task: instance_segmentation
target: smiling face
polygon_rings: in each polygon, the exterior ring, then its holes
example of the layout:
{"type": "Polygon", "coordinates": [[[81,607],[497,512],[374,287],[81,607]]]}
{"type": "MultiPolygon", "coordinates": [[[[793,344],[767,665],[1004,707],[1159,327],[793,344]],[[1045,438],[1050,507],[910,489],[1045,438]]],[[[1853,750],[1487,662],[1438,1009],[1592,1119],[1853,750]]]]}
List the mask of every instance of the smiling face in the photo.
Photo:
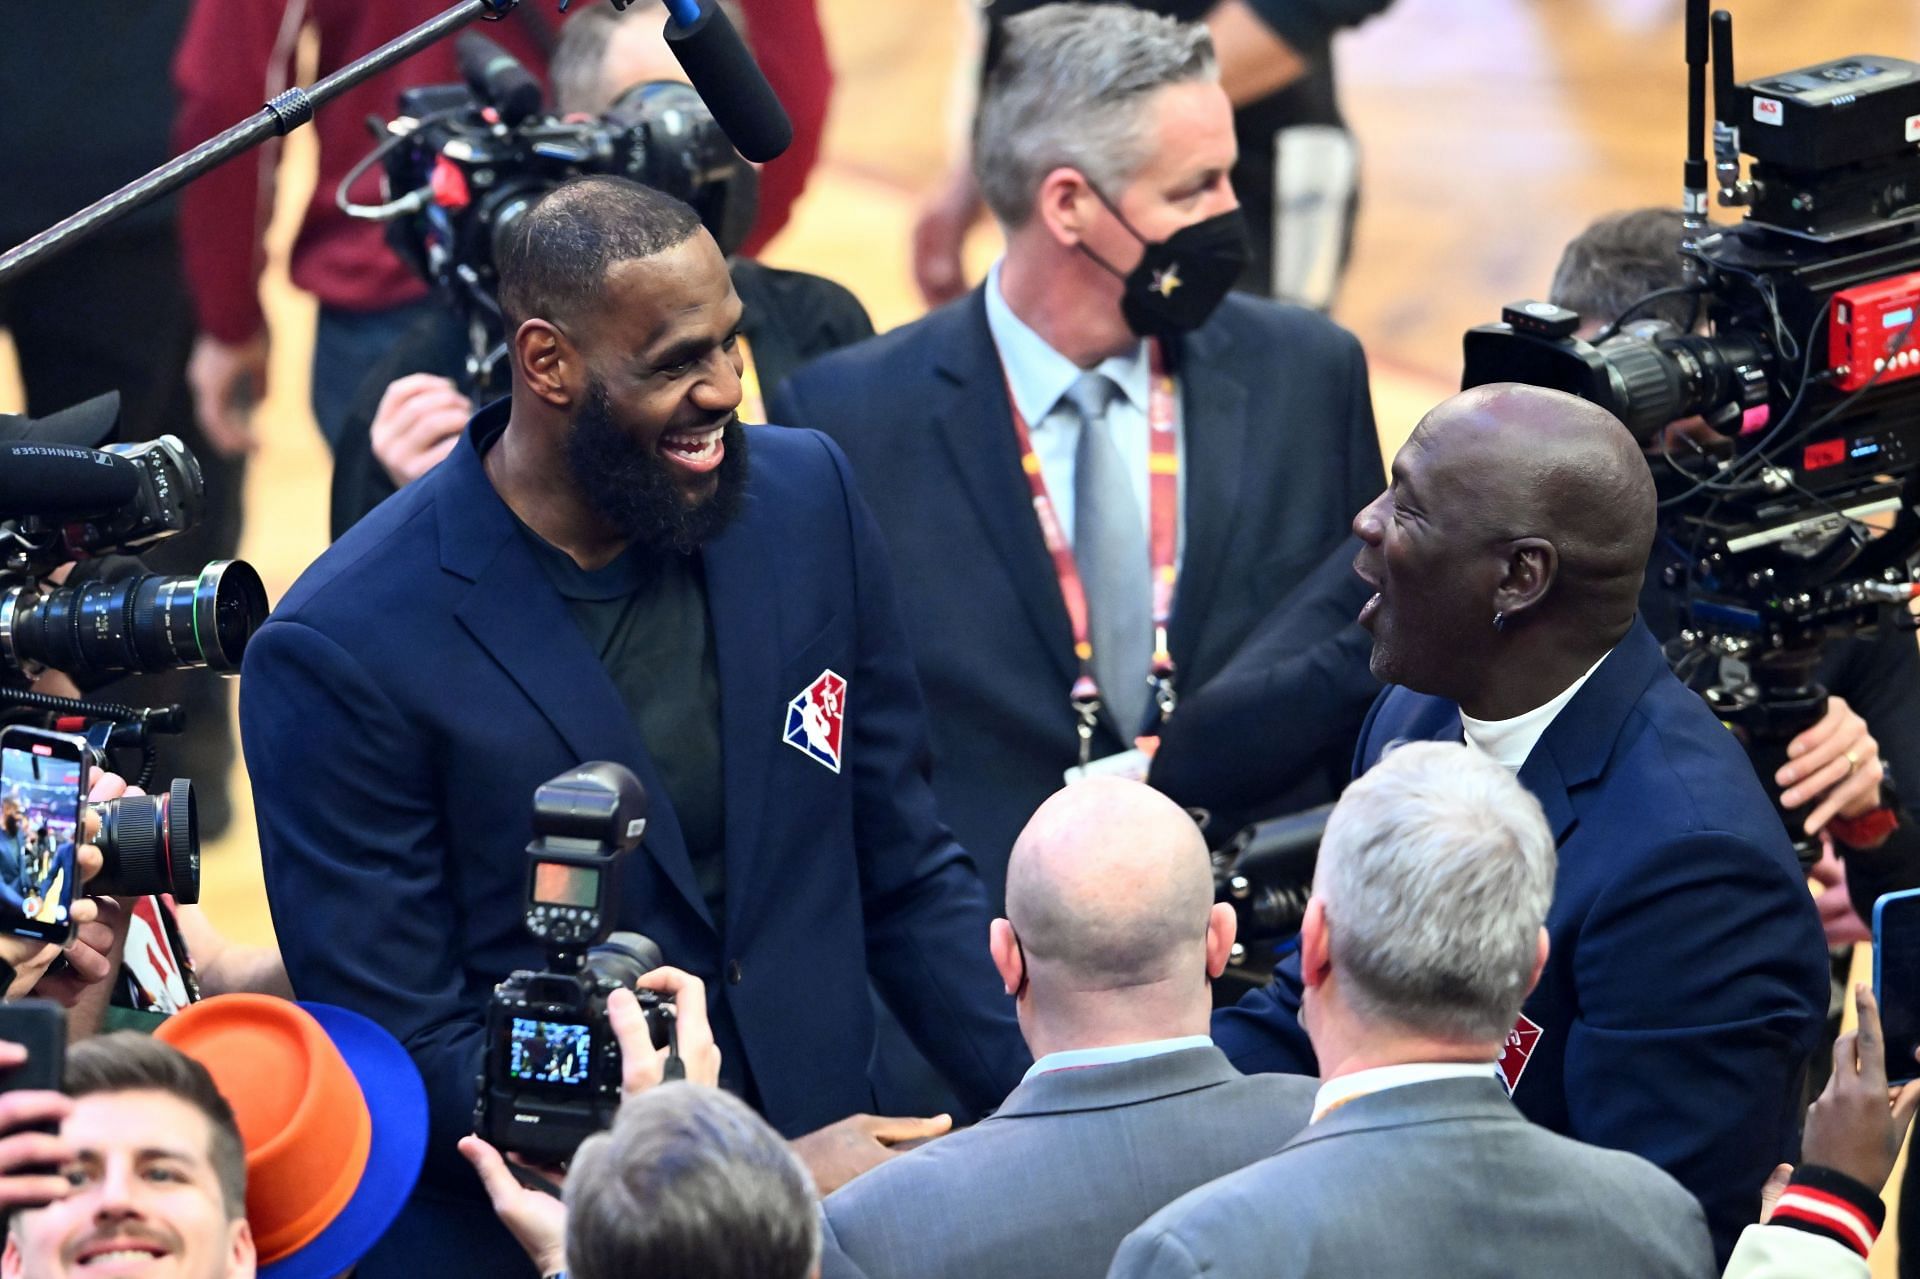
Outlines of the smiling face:
{"type": "MultiPolygon", "coordinates": [[[[1498,543],[1478,514],[1479,505],[1461,478],[1473,474],[1477,462],[1457,449],[1438,447],[1430,414],[1395,458],[1387,490],[1355,516],[1352,528],[1363,544],[1353,568],[1377,592],[1363,607],[1357,621],[1372,633],[1371,671],[1381,682],[1404,685],[1419,692],[1461,699],[1469,692],[1492,639],[1493,600],[1504,567],[1498,543]]],[[[1493,465],[1493,459],[1480,459],[1478,465],[1493,465]]]]}
{"type": "Polygon", "coordinates": [[[717,531],[736,505],[744,475],[745,441],[736,419],[743,359],[739,343],[742,309],[723,258],[710,236],[701,230],[679,245],[650,257],[616,263],[609,272],[603,302],[570,336],[580,356],[584,382],[566,438],[569,469],[591,508],[628,539],[689,552],[717,531]]]}
{"type": "Polygon", "coordinates": [[[211,1153],[213,1132],[210,1122],[195,1106],[167,1092],[141,1091],[91,1093],[77,1099],[60,1135],[75,1148],[75,1157],[64,1170],[73,1188],[68,1197],[43,1209],[17,1215],[0,1260],[0,1277],[17,1279],[249,1279],[255,1272],[254,1248],[245,1218],[228,1216],[211,1153]]]}

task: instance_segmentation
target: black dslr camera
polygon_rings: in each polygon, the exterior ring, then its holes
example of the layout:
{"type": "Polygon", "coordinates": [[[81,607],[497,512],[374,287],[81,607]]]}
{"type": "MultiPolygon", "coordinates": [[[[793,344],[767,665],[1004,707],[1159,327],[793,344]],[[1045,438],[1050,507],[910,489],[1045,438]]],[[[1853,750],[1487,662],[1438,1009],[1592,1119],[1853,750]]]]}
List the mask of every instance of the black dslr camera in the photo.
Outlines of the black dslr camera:
{"type": "Polygon", "coordinates": [[[555,115],[544,110],[539,82],[497,45],[473,31],[455,41],[464,84],[419,87],[400,94],[398,117],[387,124],[381,143],[338,187],[337,202],[352,217],[389,222],[388,239],[400,257],[455,304],[470,331],[469,373],[482,398],[503,388],[504,330],[498,305],[496,260],[522,218],[545,192],[571,178],[596,174],[623,177],[682,200],[693,207],[726,253],[743,244],[757,213],[758,172],[737,154],[695,89],[679,82],[644,83],[628,90],[600,118],[555,115]],[[354,204],[347,189],[377,161],[381,166],[387,200],[376,207],[354,204]]]}
{"type": "MultiPolygon", "coordinates": [[[[609,1126],[621,1100],[621,1059],[607,1015],[607,997],[663,963],[658,946],[638,934],[612,931],[620,859],[638,845],[645,828],[646,795],[638,779],[622,765],[597,761],[539,786],[534,799],[534,841],[529,845],[525,920],[528,931],[549,949],[548,965],[542,971],[517,971],[497,985],[488,1006],[484,1060],[474,1130],[501,1151],[516,1152],[542,1165],[566,1162],[585,1138],[609,1126]]],[[[669,1046],[675,1008],[652,992],[636,991],[656,1049],[669,1046]]]]}
{"type": "MultiPolygon", "coordinates": [[[[138,561],[121,557],[191,527],[202,509],[204,486],[198,462],[177,437],[91,448],[34,439],[31,422],[0,446],[0,659],[25,679],[51,667],[85,681],[89,676],[201,666],[236,672],[247,642],[267,614],[266,592],[256,572],[242,561],[211,562],[196,577],[148,574],[138,561]],[[39,580],[59,566],[79,561],[65,585],[43,589],[39,580]]],[[[107,440],[117,427],[118,396],[112,393],[57,415],[71,422],[91,423],[96,440],[107,440]]]]}
{"type": "MultiPolygon", "coordinates": [[[[1661,582],[1683,602],[1683,630],[1667,654],[1683,677],[1710,660],[1720,665],[1720,685],[1705,692],[1716,713],[1739,733],[1769,784],[1790,740],[1824,714],[1827,697],[1815,673],[1825,639],[1913,625],[1905,604],[1917,594],[1912,565],[1920,533],[1920,333],[1920,63],[1860,54],[1741,84],[1733,82],[1730,15],[1712,15],[1717,167],[1720,203],[1749,209],[1741,225],[1717,231],[1706,224],[1706,168],[1697,135],[1688,168],[1686,283],[1643,298],[1590,342],[1575,336],[1580,317],[1542,302],[1519,302],[1465,336],[1465,387],[1513,381],[1571,392],[1611,410],[1651,450],[1662,542],[1681,556],[1661,582]],[[1635,325],[1640,307],[1673,293],[1691,295],[1705,314],[1707,333],[1683,333],[1663,322],[1635,325]],[[1661,435],[1670,422],[1698,415],[1718,434],[1718,442],[1689,443],[1661,435]],[[1754,158],[1750,179],[1742,179],[1741,153],[1754,158]]],[[[1709,26],[1703,3],[1690,14],[1688,46],[1695,109],[1703,109],[1709,26]]]]}

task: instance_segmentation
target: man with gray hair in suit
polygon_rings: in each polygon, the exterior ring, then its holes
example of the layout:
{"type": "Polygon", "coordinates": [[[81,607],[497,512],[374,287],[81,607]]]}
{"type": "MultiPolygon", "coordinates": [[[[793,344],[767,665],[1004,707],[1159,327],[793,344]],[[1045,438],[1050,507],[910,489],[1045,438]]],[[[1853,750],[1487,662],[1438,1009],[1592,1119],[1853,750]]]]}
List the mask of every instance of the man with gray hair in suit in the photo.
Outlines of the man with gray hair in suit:
{"type": "Polygon", "coordinates": [[[1549,942],[1544,922],[1554,888],[1556,849],[1540,805],[1502,765],[1465,744],[1428,742],[1399,746],[1348,788],[1329,819],[1299,940],[1306,992],[1300,1014],[1323,1072],[1311,1122],[1275,1155],[1184,1196],[1127,1237],[1112,1265],[1111,1279],[1358,1277],[1430,1275],[1617,1274],[1646,1279],[1711,1276],[1717,1272],[1702,1209],[1674,1179],[1638,1156],[1584,1145],[1530,1123],[1510,1102],[1494,1072],[1520,1008],[1546,963],[1549,942]]]}
{"type": "Polygon", "coordinates": [[[1226,965],[1236,929],[1232,908],[1216,904],[1207,848],[1192,820],[1170,800],[1138,782],[1100,776],[1071,785],[1046,801],[1026,825],[1009,857],[1006,917],[993,921],[989,945],[1036,1063],[992,1118],[878,1166],[825,1199],[830,1279],[842,1253],[870,1279],[1099,1279],[1126,1233],[1187,1190],[1273,1153],[1307,1121],[1314,1085],[1303,1076],[1240,1076],[1208,1038],[1211,982],[1226,965]]]}

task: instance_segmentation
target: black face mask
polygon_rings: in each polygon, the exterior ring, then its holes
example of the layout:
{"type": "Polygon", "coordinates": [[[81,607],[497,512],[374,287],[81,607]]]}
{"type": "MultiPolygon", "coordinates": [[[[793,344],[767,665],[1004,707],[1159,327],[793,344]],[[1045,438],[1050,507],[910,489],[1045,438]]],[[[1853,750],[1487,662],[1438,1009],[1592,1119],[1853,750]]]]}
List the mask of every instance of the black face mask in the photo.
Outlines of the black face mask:
{"type": "Polygon", "coordinates": [[[1239,207],[1182,228],[1163,241],[1152,242],[1139,235],[1111,201],[1096,190],[1095,194],[1121,224],[1144,246],[1143,257],[1131,273],[1122,273],[1082,243],[1078,246],[1086,255],[1123,282],[1122,315],[1131,330],[1141,337],[1169,337],[1197,330],[1212,315],[1240,277],[1251,256],[1251,245],[1243,214],[1239,207]]]}

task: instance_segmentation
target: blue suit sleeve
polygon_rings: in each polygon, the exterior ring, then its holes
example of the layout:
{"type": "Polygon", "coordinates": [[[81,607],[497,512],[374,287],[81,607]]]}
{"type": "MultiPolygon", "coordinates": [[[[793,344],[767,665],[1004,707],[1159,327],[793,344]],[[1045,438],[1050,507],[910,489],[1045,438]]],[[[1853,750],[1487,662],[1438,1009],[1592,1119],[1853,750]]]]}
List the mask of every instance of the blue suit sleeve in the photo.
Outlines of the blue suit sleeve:
{"type": "Polygon", "coordinates": [[[1371,401],[1369,373],[1364,350],[1358,340],[1348,335],[1350,346],[1348,375],[1349,429],[1346,462],[1347,504],[1351,517],[1355,516],[1381,494],[1385,486],[1385,470],[1377,425],[1371,401]]]}
{"type": "Polygon", "coordinates": [[[1573,967],[1578,1014],[1570,1023],[1564,1056],[1569,1136],[1641,1155],[1668,1172],[1702,1202],[1721,1262],[1729,1255],[1742,1228],[1753,1220],[1761,1186],[1777,1163],[1795,1159],[1801,1110],[1801,1072],[1824,1022],[1828,993],[1825,948],[1815,909],[1804,884],[1737,835],[1705,831],[1671,842],[1599,897],[1581,932],[1573,967]],[[1649,967],[1647,955],[1662,957],[1659,969],[1649,967]]]}
{"type": "Polygon", "coordinates": [[[1164,724],[1149,778],[1152,784],[1184,806],[1221,811],[1255,807],[1272,800],[1306,776],[1331,770],[1330,759],[1348,755],[1362,719],[1380,689],[1369,669],[1371,638],[1353,619],[1371,591],[1350,569],[1358,543],[1349,537],[1268,613],[1221,671],[1187,698],[1164,724]],[[1276,723],[1290,724],[1292,732],[1275,734],[1276,723]]]}
{"type": "MultiPolygon", "coordinates": [[[[1212,1018],[1212,1033],[1218,1045],[1241,1073],[1279,1073],[1318,1074],[1317,1059],[1299,1016],[1303,989],[1298,951],[1278,964],[1271,984],[1248,993],[1235,1006],[1217,1011],[1212,1018]]],[[[1375,725],[1392,690],[1386,688],[1376,697],[1363,722],[1355,754],[1354,775],[1364,772],[1374,754],[1375,725]]]]}
{"type": "Polygon", "coordinates": [[[924,707],[909,647],[895,604],[891,575],[877,525],[853,485],[850,469],[838,449],[823,440],[839,470],[851,520],[859,652],[848,714],[855,790],[855,830],[870,973],[881,995],[915,1041],[969,1105],[985,1111],[998,1105],[1031,1063],[1006,993],[988,958],[986,939],[990,916],[984,887],[971,861],[938,818],[930,781],[931,753],[924,707]]]}
{"type": "Polygon", "coordinates": [[[1269,985],[1249,992],[1236,1005],[1215,1011],[1211,1026],[1213,1040],[1242,1074],[1279,1073],[1318,1075],[1317,1060],[1299,1016],[1303,986],[1297,951],[1280,962],[1269,985]]]}
{"type": "Polygon", "coordinates": [[[271,622],[254,637],[245,657],[241,704],[242,737],[256,804],[266,885],[279,943],[298,997],[353,1008],[379,1023],[406,1046],[425,1081],[430,1111],[428,1174],[472,1183],[454,1144],[471,1128],[484,1029],[470,1002],[461,999],[462,978],[446,940],[459,932],[445,880],[446,849],[425,776],[430,746],[419,738],[360,663],[329,637],[297,622],[271,622]]]}

